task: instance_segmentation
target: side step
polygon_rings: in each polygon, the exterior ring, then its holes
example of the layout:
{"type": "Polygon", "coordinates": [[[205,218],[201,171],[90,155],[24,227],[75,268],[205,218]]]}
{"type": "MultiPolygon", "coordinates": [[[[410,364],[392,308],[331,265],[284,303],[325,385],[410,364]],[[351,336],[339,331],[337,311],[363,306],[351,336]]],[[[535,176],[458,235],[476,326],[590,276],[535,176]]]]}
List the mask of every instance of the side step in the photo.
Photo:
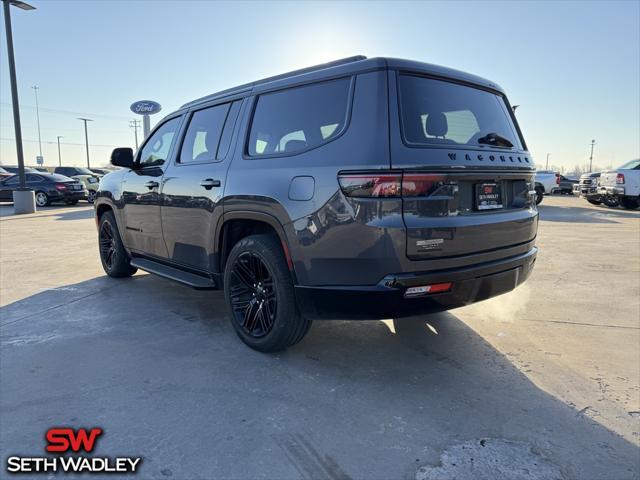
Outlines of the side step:
{"type": "Polygon", "coordinates": [[[199,290],[208,290],[217,289],[216,284],[212,279],[160,263],[146,258],[134,257],[130,261],[131,266],[183,284],[199,290]]]}

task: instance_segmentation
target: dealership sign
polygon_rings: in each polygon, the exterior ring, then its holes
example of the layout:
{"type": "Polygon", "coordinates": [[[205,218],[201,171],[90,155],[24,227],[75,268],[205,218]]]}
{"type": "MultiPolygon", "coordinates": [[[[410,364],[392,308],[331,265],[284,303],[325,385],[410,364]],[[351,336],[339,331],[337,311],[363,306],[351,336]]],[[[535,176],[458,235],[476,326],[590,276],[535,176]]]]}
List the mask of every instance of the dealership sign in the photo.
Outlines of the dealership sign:
{"type": "Polygon", "coordinates": [[[142,457],[107,457],[89,456],[81,452],[92,453],[99,437],[103,434],[103,430],[97,427],[89,429],[82,428],[76,429],[65,427],[58,427],[47,430],[45,437],[47,443],[45,451],[58,456],[8,456],[6,469],[8,473],[112,473],[131,474],[136,473],[142,461],[142,457]]]}
{"type": "Polygon", "coordinates": [[[151,115],[157,113],[161,110],[161,106],[158,102],[147,100],[141,100],[135,102],[131,104],[130,108],[132,112],[141,115],[151,115]]]}

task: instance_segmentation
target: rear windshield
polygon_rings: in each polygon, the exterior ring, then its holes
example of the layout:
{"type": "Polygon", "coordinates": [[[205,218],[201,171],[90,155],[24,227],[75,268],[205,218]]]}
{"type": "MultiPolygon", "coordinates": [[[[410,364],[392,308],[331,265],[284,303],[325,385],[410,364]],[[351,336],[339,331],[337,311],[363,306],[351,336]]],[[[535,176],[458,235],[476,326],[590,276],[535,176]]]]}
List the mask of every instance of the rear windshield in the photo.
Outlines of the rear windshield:
{"type": "Polygon", "coordinates": [[[510,149],[523,149],[522,145],[513,124],[504,99],[499,95],[480,89],[428,78],[405,74],[399,76],[402,125],[404,138],[407,143],[422,145],[443,145],[486,146],[510,149]]]}

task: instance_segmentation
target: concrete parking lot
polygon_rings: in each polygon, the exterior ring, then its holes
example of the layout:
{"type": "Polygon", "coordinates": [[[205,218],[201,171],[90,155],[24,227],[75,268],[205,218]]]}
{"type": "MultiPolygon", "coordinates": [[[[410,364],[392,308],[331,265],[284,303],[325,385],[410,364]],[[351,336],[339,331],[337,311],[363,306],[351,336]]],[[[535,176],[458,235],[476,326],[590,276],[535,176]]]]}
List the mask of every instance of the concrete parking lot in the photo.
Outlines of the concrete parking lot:
{"type": "Polygon", "coordinates": [[[221,292],[196,291],[141,272],[126,281],[106,278],[100,266],[91,207],[50,207],[28,216],[11,216],[11,206],[2,206],[0,222],[0,448],[3,465],[10,454],[44,455],[44,432],[52,426],[101,427],[105,430],[95,455],[144,456],[139,478],[416,479],[628,479],[640,477],[640,213],[594,206],[576,197],[546,197],[540,208],[539,255],[532,279],[515,291],[492,300],[442,314],[385,322],[316,322],[303,342],[280,355],[265,355],[250,350],[237,339],[228,321],[221,292]]]}

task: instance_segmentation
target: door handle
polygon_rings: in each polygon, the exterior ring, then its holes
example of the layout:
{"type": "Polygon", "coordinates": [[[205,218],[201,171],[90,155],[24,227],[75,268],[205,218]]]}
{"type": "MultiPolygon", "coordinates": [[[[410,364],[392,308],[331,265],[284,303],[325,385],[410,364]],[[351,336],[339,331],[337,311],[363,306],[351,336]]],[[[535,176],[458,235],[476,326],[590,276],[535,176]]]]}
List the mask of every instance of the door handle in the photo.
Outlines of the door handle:
{"type": "Polygon", "coordinates": [[[209,178],[205,179],[200,182],[200,185],[206,189],[209,190],[214,187],[220,187],[221,185],[221,181],[217,179],[213,179],[209,178]]]}
{"type": "Polygon", "coordinates": [[[159,186],[159,183],[154,181],[149,181],[144,184],[147,188],[151,190],[151,189],[156,188],[159,186]]]}

